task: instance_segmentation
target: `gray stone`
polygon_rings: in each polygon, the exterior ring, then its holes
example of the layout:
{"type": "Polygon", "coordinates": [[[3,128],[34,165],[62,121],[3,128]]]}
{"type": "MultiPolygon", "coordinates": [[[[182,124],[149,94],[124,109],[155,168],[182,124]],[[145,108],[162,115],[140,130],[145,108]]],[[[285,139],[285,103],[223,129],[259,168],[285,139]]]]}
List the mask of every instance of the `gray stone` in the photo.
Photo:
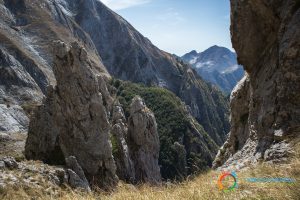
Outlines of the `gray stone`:
{"type": "Polygon", "coordinates": [[[79,164],[82,168],[86,177],[92,186],[97,186],[105,189],[109,189],[115,186],[117,182],[116,169],[112,154],[112,149],[109,136],[109,132],[110,126],[105,106],[103,102],[103,95],[100,90],[98,73],[92,66],[92,61],[88,59],[86,50],[77,43],[73,43],[70,47],[59,41],[54,43],[54,51],[55,58],[53,70],[57,81],[57,86],[54,88],[49,87],[47,97],[31,121],[25,148],[25,154],[28,159],[39,159],[49,163],[60,164],[66,160],[69,156],[75,156],[79,164]]]}
{"type": "Polygon", "coordinates": [[[243,65],[247,73],[245,77],[231,95],[231,131],[226,143],[218,154],[214,163],[214,168],[223,165],[229,157],[240,162],[250,159],[253,164],[260,160],[269,161],[285,161],[287,156],[291,153],[289,142],[299,135],[300,113],[300,97],[299,93],[300,89],[300,73],[299,69],[300,57],[300,21],[299,6],[296,1],[292,0],[280,1],[264,0],[258,1],[249,1],[231,0],[231,30],[233,46],[237,53],[239,62],[243,65]]]}
{"type": "Polygon", "coordinates": [[[160,146],[159,139],[157,131],[157,126],[156,121],[154,115],[151,110],[147,108],[144,102],[140,97],[136,96],[132,101],[130,108],[130,116],[128,120],[128,144],[130,151],[131,158],[134,164],[135,174],[135,182],[147,182],[151,184],[158,184],[161,180],[160,169],[158,164],[159,150],[160,146]]]}
{"type": "Polygon", "coordinates": [[[4,169],[5,167],[5,162],[1,160],[0,161],[0,169],[4,169]]]}
{"type": "Polygon", "coordinates": [[[68,177],[68,183],[72,188],[81,189],[82,189],[89,192],[91,191],[88,184],[81,179],[73,170],[69,169],[66,170],[68,177]]]}
{"type": "Polygon", "coordinates": [[[63,183],[68,183],[68,176],[65,170],[63,169],[56,169],[55,172],[55,177],[56,175],[59,181],[59,184],[57,185],[65,184],[63,183]]]}
{"type": "MultiPolygon", "coordinates": [[[[26,131],[28,127],[29,121],[29,120],[22,108],[18,105],[12,105],[8,106],[0,103],[0,131],[7,132],[7,133],[12,132],[19,132],[26,131]]],[[[1,141],[1,137],[0,139],[1,141]]]]}
{"type": "Polygon", "coordinates": [[[71,187],[77,188],[81,188],[87,191],[91,191],[90,188],[89,183],[86,178],[84,172],[74,156],[69,156],[71,157],[66,158],[66,166],[70,169],[67,169],[68,178],[68,182],[71,187]]]}
{"type": "Polygon", "coordinates": [[[112,139],[115,144],[114,156],[114,160],[116,161],[117,170],[117,174],[120,179],[129,182],[134,183],[135,171],[130,155],[129,149],[126,140],[128,128],[127,125],[123,110],[119,102],[116,102],[113,108],[112,123],[112,129],[111,131],[112,135],[112,139]]]}
{"type": "Polygon", "coordinates": [[[5,158],[1,159],[5,164],[6,167],[10,169],[17,169],[19,166],[15,159],[12,157],[3,157],[5,158]]]}

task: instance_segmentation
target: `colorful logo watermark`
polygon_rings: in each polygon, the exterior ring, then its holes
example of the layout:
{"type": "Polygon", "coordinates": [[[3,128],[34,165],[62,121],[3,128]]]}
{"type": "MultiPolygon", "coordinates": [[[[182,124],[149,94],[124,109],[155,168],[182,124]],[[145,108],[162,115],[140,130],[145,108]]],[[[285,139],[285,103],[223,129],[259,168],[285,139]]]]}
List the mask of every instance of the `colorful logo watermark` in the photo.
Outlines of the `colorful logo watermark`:
{"type": "Polygon", "coordinates": [[[225,192],[233,191],[234,189],[238,188],[238,181],[237,176],[235,172],[222,172],[218,179],[218,182],[217,182],[219,189],[225,192]],[[226,179],[230,179],[232,184],[231,185],[227,185],[225,186],[224,182],[226,179]]]}

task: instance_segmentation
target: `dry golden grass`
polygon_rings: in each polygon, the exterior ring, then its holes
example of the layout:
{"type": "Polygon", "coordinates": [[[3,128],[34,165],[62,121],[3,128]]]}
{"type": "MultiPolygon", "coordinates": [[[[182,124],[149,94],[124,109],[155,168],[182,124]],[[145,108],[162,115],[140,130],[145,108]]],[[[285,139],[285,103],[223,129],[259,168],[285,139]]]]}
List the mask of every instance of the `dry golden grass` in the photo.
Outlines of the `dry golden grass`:
{"type": "Polygon", "coordinates": [[[146,185],[134,186],[128,184],[120,183],[116,191],[109,194],[106,194],[102,192],[94,192],[89,194],[69,189],[63,189],[56,191],[56,195],[54,196],[48,191],[29,188],[13,188],[0,192],[0,199],[50,199],[73,200],[81,200],[85,199],[92,200],[96,199],[111,200],[161,200],[198,199],[204,200],[239,199],[274,199],[285,200],[287,199],[300,200],[300,161],[299,157],[300,153],[300,143],[297,146],[295,155],[288,164],[263,164],[237,172],[239,187],[233,191],[229,192],[224,192],[219,190],[217,184],[217,178],[221,172],[214,171],[210,171],[204,174],[200,175],[195,179],[181,183],[175,184],[165,184],[160,187],[151,187],[146,185]],[[293,183],[255,183],[247,182],[245,179],[250,177],[264,177],[268,178],[275,177],[290,177],[297,181],[293,183]]]}

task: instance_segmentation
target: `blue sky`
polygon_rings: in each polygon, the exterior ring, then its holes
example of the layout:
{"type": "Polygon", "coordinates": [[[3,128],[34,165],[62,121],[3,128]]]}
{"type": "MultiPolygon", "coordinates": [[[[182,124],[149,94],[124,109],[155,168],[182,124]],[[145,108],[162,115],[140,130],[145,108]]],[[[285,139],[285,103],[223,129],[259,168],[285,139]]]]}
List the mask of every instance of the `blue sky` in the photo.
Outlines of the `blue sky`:
{"type": "Polygon", "coordinates": [[[226,47],[232,49],[231,45],[229,28],[230,24],[230,9],[229,0],[100,0],[124,18],[146,37],[150,39],[154,45],[170,53],[174,53],[178,55],[182,55],[193,50],[202,51],[213,45],[217,45],[226,47]]]}

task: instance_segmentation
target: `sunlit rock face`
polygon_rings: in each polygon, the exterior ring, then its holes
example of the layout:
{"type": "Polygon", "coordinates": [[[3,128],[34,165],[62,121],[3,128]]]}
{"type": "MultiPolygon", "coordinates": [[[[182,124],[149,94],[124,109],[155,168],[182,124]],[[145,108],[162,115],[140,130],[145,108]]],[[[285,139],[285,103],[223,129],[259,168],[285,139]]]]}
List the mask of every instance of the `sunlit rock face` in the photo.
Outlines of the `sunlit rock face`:
{"type": "Polygon", "coordinates": [[[144,102],[141,98],[137,96],[132,101],[130,109],[130,116],[128,120],[128,127],[129,125],[128,134],[128,144],[130,151],[132,160],[134,164],[135,172],[135,182],[148,182],[153,184],[157,184],[161,181],[161,177],[160,170],[158,163],[159,151],[160,149],[159,138],[157,130],[157,125],[155,117],[152,111],[146,106],[144,102]]]}
{"type": "Polygon", "coordinates": [[[113,107],[112,120],[112,128],[111,132],[112,136],[112,142],[115,149],[114,149],[113,153],[117,168],[117,174],[120,179],[129,182],[134,183],[135,177],[135,171],[127,143],[128,129],[127,121],[125,117],[123,109],[119,102],[116,102],[113,107]]]}
{"type": "Polygon", "coordinates": [[[53,68],[57,83],[55,88],[49,87],[47,96],[42,105],[38,109],[30,123],[29,131],[25,149],[26,158],[42,160],[48,163],[55,164],[63,164],[66,158],[74,156],[91,185],[107,189],[114,187],[117,183],[116,168],[112,153],[112,148],[109,135],[110,125],[103,99],[107,99],[101,91],[98,80],[99,76],[91,66],[91,62],[88,58],[87,51],[77,43],[73,42],[69,48],[64,42],[54,42],[54,50],[55,59],[53,68]]]}
{"type": "Polygon", "coordinates": [[[245,1],[231,0],[231,29],[233,46],[237,53],[239,63],[243,65],[247,73],[246,77],[240,82],[231,95],[231,131],[229,137],[219,152],[214,164],[214,168],[229,163],[235,160],[239,160],[242,166],[248,163],[255,163],[260,160],[269,161],[279,161],[289,154],[290,150],[290,141],[299,135],[300,127],[300,97],[299,93],[300,89],[299,71],[300,55],[300,17],[299,2],[293,0],[281,1],[261,0],[245,1]]]}

